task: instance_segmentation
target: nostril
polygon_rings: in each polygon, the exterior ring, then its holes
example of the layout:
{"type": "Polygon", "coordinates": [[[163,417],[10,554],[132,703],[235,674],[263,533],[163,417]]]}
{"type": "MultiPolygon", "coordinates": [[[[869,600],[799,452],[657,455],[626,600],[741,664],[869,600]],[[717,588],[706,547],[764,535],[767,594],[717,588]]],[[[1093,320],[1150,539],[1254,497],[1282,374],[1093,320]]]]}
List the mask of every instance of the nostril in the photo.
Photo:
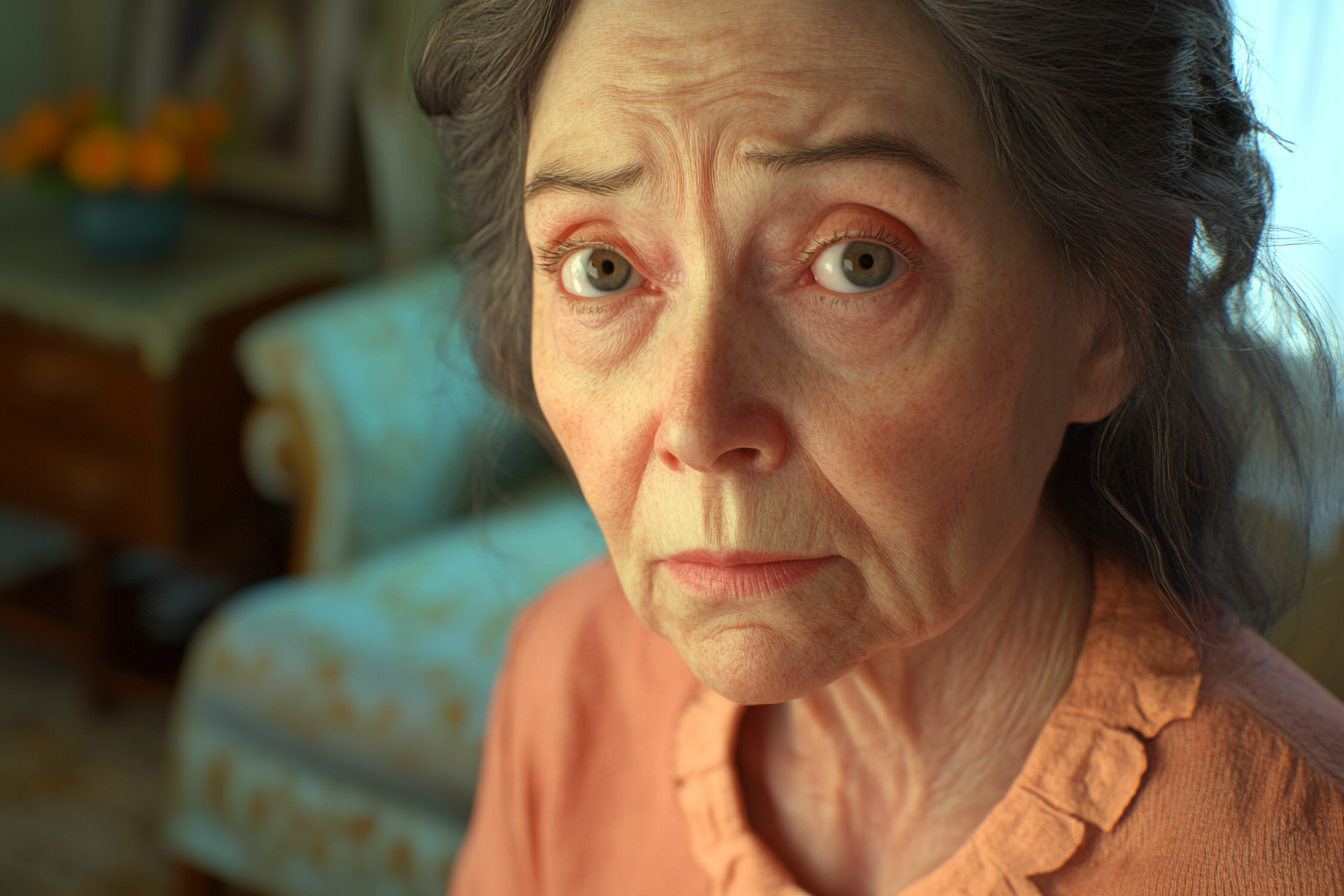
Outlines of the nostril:
{"type": "Polygon", "coordinates": [[[679,458],[673,452],[661,449],[657,450],[657,456],[667,468],[675,472],[680,471],[682,466],[679,458]]]}
{"type": "Polygon", "coordinates": [[[787,439],[783,422],[776,411],[767,407],[710,407],[703,405],[693,410],[681,405],[664,416],[654,437],[654,447],[662,463],[673,471],[695,470],[701,473],[764,472],[775,469],[783,460],[787,439]]]}
{"type": "Polygon", "coordinates": [[[731,464],[736,466],[747,467],[755,466],[762,455],[761,449],[746,447],[732,449],[723,456],[730,460],[731,464]]]}

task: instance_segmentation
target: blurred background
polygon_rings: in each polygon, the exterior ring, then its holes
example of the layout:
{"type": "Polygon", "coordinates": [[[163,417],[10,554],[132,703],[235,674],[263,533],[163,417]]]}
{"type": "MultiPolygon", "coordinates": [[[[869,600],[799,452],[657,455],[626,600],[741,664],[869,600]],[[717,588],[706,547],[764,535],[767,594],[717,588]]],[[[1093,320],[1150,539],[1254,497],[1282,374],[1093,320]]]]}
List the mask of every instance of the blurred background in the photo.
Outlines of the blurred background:
{"type": "MultiPolygon", "coordinates": [[[[537,444],[481,390],[451,314],[461,282],[449,255],[464,236],[431,125],[416,111],[407,78],[439,5],[437,0],[0,0],[0,699],[0,894],[441,894],[468,816],[490,684],[513,613],[551,580],[604,549],[596,524],[537,444]]],[[[1332,0],[1238,0],[1242,67],[1267,122],[1284,141],[1269,147],[1278,179],[1274,250],[1309,304],[1338,327],[1344,288],[1344,7],[1332,0]]],[[[1344,695],[1344,552],[1337,507],[1321,503],[1305,605],[1277,628],[1274,640],[1325,685],[1344,695]]],[[[1339,496],[1344,470],[1336,433],[1312,449],[1324,495],[1339,496]]],[[[1270,482],[1248,484],[1247,498],[1272,514],[1288,510],[1270,482]]]]}

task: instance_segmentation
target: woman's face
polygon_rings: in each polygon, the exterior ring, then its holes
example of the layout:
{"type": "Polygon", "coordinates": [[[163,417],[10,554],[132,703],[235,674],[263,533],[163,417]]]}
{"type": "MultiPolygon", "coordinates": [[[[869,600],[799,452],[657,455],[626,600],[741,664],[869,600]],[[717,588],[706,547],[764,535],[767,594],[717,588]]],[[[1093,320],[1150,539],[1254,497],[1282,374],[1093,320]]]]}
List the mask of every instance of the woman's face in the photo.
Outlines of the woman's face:
{"type": "Polygon", "coordinates": [[[778,702],[824,686],[879,650],[917,644],[948,630],[1025,553],[1036,534],[1042,490],[1068,422],[1100,419],[1116,404],[1119,351],[1098,337],[1054,250],[1000,177],[969,101],[915,10],[890,0],[760,2],[756,0],[581,0],[557,43],[535,97],[527,159],[526,229],[534,253],[532,353],[539,401],[605,534],[623,589],[643,622],[672,641],[702,681],[739,703],[778,702]]]}

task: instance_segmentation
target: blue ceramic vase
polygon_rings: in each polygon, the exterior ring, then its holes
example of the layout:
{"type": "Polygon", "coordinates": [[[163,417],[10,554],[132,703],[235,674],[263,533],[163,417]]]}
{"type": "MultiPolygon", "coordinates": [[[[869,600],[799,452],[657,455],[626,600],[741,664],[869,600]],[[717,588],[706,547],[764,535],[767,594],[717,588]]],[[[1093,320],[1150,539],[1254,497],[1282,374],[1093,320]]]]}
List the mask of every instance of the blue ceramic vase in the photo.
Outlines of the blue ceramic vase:
{"type": "Polygon", "coordinates": [[[154,260],[168,255],[180,243],[189,200],[184,190],[175,190],[152,196],[129,190],[100,194],[79,193],[72,199],[68,212],[68,228],[74,242],[84,254],[100,262],[138,262],[154,260]]]}

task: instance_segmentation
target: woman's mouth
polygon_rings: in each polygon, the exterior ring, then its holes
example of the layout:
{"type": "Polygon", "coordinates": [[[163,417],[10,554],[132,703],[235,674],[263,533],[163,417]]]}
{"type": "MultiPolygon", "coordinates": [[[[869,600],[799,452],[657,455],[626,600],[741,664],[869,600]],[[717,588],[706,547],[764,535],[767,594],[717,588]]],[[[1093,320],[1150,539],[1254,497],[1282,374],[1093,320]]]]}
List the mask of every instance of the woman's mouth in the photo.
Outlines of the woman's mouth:
{"type": "Polygon", "coordinates": [[[691,551],[680,553],[662,562],[681,587],[700,595],[740,598],[759,597],[800,583],[812,577],[839,557],[809,557],[751,552],[726,552],[691,551]]]}

